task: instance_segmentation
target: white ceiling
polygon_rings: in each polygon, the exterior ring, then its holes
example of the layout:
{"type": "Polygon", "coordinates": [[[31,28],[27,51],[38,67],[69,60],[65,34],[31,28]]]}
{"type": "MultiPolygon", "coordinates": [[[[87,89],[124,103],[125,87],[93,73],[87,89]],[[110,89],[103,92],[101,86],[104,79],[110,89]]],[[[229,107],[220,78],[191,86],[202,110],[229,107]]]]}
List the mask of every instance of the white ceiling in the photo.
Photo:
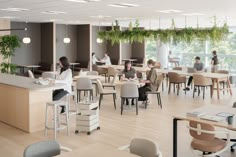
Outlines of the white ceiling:
{"type": "MultiPolygon", "coordinates": [[[[13,21],[43,22],[55,19],[57,23],[76,23],[90,23],[95,25],[100,22],[104,25],[111,24],[111,22],[118,18],[126,18],[124,17],[139,19],[141,23],[141,26],[151,27],[152,28],[165,27],[169,27],[171,24],[171,19],[174,18],[177,27],[185,27],[185,16],[181,15],[187,13],[201,13],[205,15],[201,16],[198,16],[199,21],[199,25],[203,27],[213,25],[212,18],[215,15],[221,23],[227,19],[228,24],[232,26],[236,26],[236,10],[235,8],[236,4],[236,0],[101,0],[100,2],[82,3],[78,3],[70,2],[62,0],[0,0],[0,9],[11,8],[21,8],[30,9],[27,11],[18,12],[14,12],[4,11],[0,10],[0,17],[20,17],[12,20],[13,21]],[[138,4],[138,7],[128,8],[118,8],[107,6],[112,4],[116,4],[119,3],[125,3],[138,4]],[[180,13],[174,13],[168,14],[157,12],[159,11],[168,9],[180,10],[184,12],[180,13]],[[43,14],[41,13],[47,11],[55,11],[68,12],[64,14],[53,15],[43,14]],[[92,18],[89,16],[99,16],[97,15],[110,16],[112,17],[101,19],[103,18],[92,18]],[[159,17],[160,19],[160,26],[159,23],[159,17]]],[[[196,26],[197,22],[197,16],[188,16],[186,22],[187,26],[196,26]]],[[[130,20],[120,20],[121,25],[128,25],[130,20]]]]}

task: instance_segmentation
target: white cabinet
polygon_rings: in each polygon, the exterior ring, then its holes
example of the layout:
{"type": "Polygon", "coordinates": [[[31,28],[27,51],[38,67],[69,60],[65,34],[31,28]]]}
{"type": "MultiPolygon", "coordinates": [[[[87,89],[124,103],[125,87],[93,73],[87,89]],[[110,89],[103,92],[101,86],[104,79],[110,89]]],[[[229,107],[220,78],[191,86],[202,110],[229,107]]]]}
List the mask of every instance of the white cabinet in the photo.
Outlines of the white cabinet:
{"type": "Polygon", "coordinates": [[[77,114],[76,119],[76,129],[75,133],[78,134],[80,132],[87,132],[88,135],[90,135],[91,131],[95,130],[99,130],[100,129],[99,120],[99,112],[98,101],[92,101],[90,102],[82,102],[78,103],[78,106],[79,114],[77,114]]]}

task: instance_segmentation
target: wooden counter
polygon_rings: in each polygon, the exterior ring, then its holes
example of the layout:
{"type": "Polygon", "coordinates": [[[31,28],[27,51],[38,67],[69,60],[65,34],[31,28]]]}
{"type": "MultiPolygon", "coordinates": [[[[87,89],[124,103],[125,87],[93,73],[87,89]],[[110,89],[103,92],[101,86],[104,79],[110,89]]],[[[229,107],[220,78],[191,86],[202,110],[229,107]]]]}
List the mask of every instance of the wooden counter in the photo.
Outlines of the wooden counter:
{"type": "Polygon", "coordinates": [[[47,85],[38,85],[34,83],[34,79],[14,75],[4,74],[0,73],[0,121],[20,129],[29,133],[33,133],[44,129],[46,102],[51,101],[52,99],[52,91],[56,89],[60,89],[64,86],[63,84],[47,85]]]}

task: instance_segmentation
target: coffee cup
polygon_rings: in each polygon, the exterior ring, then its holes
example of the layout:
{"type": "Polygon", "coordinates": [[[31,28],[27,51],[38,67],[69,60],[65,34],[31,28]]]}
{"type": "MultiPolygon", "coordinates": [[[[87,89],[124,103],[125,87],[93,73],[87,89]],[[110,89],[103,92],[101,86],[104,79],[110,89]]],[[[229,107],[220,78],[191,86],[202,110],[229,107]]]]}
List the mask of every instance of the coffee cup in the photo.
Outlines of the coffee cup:
{"type": "Polygon", "coordinates": [[[232,125],[233,123],[234,117],[232,116],[228,116],[227,119],[228,125],[232,125]]]}

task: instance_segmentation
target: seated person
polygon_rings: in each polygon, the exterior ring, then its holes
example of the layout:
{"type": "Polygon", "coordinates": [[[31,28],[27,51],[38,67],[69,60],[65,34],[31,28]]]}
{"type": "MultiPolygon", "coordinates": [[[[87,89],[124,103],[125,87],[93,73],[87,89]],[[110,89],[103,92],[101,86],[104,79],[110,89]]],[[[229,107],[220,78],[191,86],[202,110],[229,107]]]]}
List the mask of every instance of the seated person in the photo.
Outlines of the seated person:
{"type": "Polygon", "coordinates": [[[92,52],[92,65],[96,64],[96,63],[98,60],[96,57],[94,52],[92,52]]]}
{"type": "MultiPolygon", "coordinates": [[[[198,56],[196,57],[195,58],[195,62],[193,68],[194,68],[196,72],[203,72],[204,68],[204,66],[202,62],[200,61],[200,57],[198,56]]],[[[189,86],[191,85],[193,78],[191,75],[188,80],[187,87],[183,90],[189,91],[190,90],[189,86]]]]}
{"type": "MultiPolygon", "coordinates": [[[[67,58],[65,57],[61,57],[59,60],[59,64],[61,68],[59,73],[57,77],[56,78],[55,83],[61,83],[65,84],[64,88],[62,89],[58,89],[53,92],[53,101],[59,100],[69,93],[73,92],[72,91],[72,86],[71,88],[73,80],[72,77],[72,72],[70,68],[70,64],[67,58]]],[[[65,109],[63,105],[62,108],[61,113],[64,113],[65,111],[65,109]]]]}
{"type": "MultiPolygon", "coordinates": [[[[124,70],[122,72],[122,80],[133,80],[137,79],[136,72],[134,68],[132,68],[131,63],[130,61],[125,61],[124,70]]],[[[126,105],[129,105],[129,102],[127,98],[126,101],[126,105]]],[[[132,99],[132,105],[134,105],[134,99],[132,99]]]]}
{"type": "Polygon", "coordinates": [[[104,55],[104,58],[100,60],[102,61],[100,62],[104,62],[106,66],[107,65],[111,65],[111,61],[110,58],[106,52],[104,55]]]}
{"type": "Polygon", "coordinates": [[[172,52],[170,49],[168,57],[168,61],[171,63],[174,63],[177,68],[179,65],[179,61],[180,59],[172,56],[172,52]]]}
{"type": "Polygon", "coordinates": [[[156,69],[155,64],[156,64],[155,61],[154,62],[152,59],[148,60],[147,64],[150,69],[152,69],[148,72],[147,79],[140,82],[145,83],[145,85],[144,86],[139,88],[139,101],[147,101],[147,97],[146,93],[147,91],[151,91],[157,89],[157,85],[155,83],[157,74],[155,70],[156,69]]]}

